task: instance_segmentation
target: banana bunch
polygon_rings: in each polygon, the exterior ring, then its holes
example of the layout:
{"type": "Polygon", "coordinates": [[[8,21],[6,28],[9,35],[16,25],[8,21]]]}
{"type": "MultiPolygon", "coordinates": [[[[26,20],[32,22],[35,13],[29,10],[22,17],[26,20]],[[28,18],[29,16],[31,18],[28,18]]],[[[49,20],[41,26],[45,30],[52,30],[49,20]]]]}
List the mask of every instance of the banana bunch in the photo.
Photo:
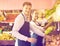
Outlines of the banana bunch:
{"type": "Polygon", "coordinates": [[[14,40],[15,39],[14,36],[13,38],[11,34],[3,33],[4,34],[0,34],[0,40],[14,40]]]}

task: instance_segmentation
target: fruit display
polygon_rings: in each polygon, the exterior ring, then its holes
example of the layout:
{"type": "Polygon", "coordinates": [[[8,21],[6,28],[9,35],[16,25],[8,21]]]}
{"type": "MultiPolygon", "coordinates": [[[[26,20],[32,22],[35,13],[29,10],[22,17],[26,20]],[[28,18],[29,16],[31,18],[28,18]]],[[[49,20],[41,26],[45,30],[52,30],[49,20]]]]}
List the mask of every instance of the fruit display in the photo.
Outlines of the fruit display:
{"type": "Polygon", "coordinates": [[[15,38],[10,34],[6,33],[2,33],[1,35],[0,33],[0,40],[14,40],[15,38]]]}
{"type": "Polygon", "coordinates": [[[60,46],[60,36],[59,38],[60,34],[56,34],[58,35],[53,35],[46,37],[46,46],[60,46]]]}

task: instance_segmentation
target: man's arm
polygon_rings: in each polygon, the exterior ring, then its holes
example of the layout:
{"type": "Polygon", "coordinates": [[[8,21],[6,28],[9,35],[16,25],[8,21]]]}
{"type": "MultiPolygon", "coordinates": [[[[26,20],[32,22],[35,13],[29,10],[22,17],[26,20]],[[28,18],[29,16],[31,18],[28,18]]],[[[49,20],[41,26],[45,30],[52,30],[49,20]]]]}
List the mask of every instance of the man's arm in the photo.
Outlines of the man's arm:
{"type": "Polygon", "coordinates": [[[33,24],[33,26],[42,31],[42,32],[46,30],[42,27],[37,25],[32,21],[29,23],[33,24]]]}
{"type": "Polygon", "coordinates": [[[12,35],[17,38],[21,40],[26,41],[27,39],[27,37],[19,33],[19,29],[21,29],[21,27],[22,27],[24,23],[24,19],[22,15],[18,15],[16,19],[15,20],[14,25],[12,31],[12,35]]]}
{"type": "Polygon", "coordinates": [[[40,36],[44,37],[45,35],[42,30],[43,29],[41,29],[36,25],[35,25],[30,22],[30,28],[32,31],[40,36]]]}

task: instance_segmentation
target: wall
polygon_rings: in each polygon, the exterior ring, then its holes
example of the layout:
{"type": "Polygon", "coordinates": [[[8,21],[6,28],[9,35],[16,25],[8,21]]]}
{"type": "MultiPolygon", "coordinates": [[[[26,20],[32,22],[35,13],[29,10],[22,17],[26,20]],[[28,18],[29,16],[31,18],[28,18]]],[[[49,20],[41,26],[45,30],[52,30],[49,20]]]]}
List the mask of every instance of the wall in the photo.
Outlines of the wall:
{"type": "Polygon", "coordinates": [[[32,3],[33,5],[32,9],[35,9],[33,8],[38,9],[51,9],[55,3],[57,1],[55,0],[0,0],[0,10],[17,10],[22,9],[22,6],[23,2],[28,1],[32,3]]]}

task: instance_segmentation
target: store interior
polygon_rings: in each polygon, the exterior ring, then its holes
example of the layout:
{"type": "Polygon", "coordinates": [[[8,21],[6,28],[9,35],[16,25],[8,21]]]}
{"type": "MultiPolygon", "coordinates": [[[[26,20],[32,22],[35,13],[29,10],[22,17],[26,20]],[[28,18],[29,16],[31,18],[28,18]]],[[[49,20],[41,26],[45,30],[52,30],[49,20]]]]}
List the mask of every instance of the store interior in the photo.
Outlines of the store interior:
{"type": "MultiPolygon", "coordinates": [[[[46,3],[47,2],[47,0],[42,0],[43,3],[40,3],[42,1],[40,0],[40,2],[36,0],[34,4],[34,0],[29,1],[33,4],[33,6],[31,11],[33,12],[34,9],[37,9],[39,14],[38,18],[40,18],[38,20],[41,20],[41,15],[45,15],[45,17],[46,19],[49,19],[48,21],[48,23],[52,22],[52,24],[50,24],[50,26],[46,28],[45,33],[46,35],[49,35],[49,36],[46,36],[46,38],[45,38],[45,46],[60,46],[60,0],[54,0],[53,1],[51,0],[51,1],[49,0],[48,2],[50,1],[50,3],[46,3]],[[51,19],[49,19],[52,16],[52,18],[51,19]],[[46,2],[44,3],[44,1],[46,2]],[[41,6],[41,4],[43,5],[41,6]],[[48,4],[47,6],[46,4],[48,4]],[[51,4],[51,6],[49,6],[51,4]],[[55,23],[53,23],[54,21],[55,23]],[[40,3],[40,6],[39,3],[40,3]],[[38,2],[38,4],[37,3],[38,2]],[[41,14],[41,13],[43,13],[41,14]],[[37,1],[37,2],[36,2],[37,1]],[[44,3],[44,4],[43,3],[44,3]],[[38,5],[38,6],[37,6],[38,5]]],[[[15,39],[17,39],[15,37],[12,36],[11,31],[12,31],[12,27],[13,27],[15,19],[22,12],[22,3],[29,0],[16,0],[15,3],[13,3],[14,2],[14,0],[11,0],[11,1],[5,0],[4,2],[3,0],[0,0],[0,45],[5,45],[6,46],[6,45],[11,45],[11,46],[14,46],[15,43],[15,39]],[[13,5],[10,5],[10,4],[13,4],[13,5]],[[19,6],[19,5],[21,5],[19,6]],[[12,1],[12,2],[11,1],[12,1]],[[8,3],[7,3],[8,2],[8,3]],[[10,2],[10,3],[9,2],[10,2]],[[7,4],[8,4],[8,5],[7,4]]]]}

